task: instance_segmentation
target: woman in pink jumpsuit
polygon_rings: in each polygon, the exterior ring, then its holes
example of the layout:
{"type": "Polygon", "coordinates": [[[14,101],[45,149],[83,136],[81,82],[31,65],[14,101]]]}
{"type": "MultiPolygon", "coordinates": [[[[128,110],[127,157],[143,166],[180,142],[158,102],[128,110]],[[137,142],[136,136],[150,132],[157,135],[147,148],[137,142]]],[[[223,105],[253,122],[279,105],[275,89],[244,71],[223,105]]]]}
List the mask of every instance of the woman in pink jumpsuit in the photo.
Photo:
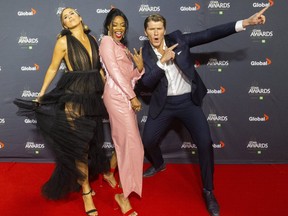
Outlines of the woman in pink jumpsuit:
{"type": "Polygon", "coordinates": [[[119,174],[123,193],[114,195],[115,200],[120,207],[123,214],[133,216],[138,214],[131,207],[128,197],[132,191],[142,196],[142,181],[144,153],[143,146],[138,126],[136,112],[141,109],[141,103],[137,98],[134,89],[135,84],[141,77],[144,72],[141,48],[139,55],[134,48],[135,55],[131,54],[125,45],[122,44],[128,28],[128,21],[125,15],[119,9],[113,8],[107,15],[104,25],[104,34],[99,49],[101,62],[106,72],[106,83],[104,89],[104,93],[103,97],[105,105],[109,114],[110,126],[111,124],[112,137],[116,152],[119,174]]]}

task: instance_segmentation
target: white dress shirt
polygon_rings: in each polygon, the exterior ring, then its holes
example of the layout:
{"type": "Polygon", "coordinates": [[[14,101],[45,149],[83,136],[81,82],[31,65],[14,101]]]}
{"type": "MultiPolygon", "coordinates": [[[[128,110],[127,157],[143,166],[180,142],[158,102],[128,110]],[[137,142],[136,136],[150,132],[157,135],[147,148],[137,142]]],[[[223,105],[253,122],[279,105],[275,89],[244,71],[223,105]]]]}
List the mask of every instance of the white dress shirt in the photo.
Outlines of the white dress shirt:
{"type": "MultiPolygon", "coordinates": [[[[167,96],[173,96],[180,95],[191,92],[191,88],[192,84],[183,73],[179,68],[172,60],[163,64],[160,61],[161,57],[162,57],[161,53],[158,52],[156,48],[155,48],[151,45],[152,48],[156,55],[158,59],[157,64],[159,67],[165,71],[165,75],[168,81],[168,89],[167,96]]],[[[235,29],[236,33],[241,31],[246,30],[242,25],[243,21],[241,20],[236,22],[235,29]]],[[[167,48],[166,44],[164,39],[163,50],[167,48]]]]}

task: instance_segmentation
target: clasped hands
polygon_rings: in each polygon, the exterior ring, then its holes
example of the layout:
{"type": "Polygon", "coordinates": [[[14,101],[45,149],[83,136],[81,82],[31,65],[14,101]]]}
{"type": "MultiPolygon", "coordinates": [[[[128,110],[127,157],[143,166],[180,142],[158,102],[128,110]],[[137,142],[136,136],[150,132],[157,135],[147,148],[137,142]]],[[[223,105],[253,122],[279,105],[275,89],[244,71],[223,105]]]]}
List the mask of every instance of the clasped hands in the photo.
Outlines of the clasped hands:
{"type": "Polygon", "coordinates": [[[141,103],[136,96],[130,100],[132,109],[135,111],[139,112],[142,108],[142,104],[141,103]]]}

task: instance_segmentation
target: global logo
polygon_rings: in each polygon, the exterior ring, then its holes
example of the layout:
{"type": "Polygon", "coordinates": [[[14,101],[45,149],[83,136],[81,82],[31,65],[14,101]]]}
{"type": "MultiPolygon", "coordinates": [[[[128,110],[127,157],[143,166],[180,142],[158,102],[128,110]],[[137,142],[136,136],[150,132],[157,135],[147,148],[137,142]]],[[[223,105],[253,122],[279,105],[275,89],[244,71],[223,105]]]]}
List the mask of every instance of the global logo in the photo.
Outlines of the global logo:
{"type": "Polygon", "coordinates": [[[37,120],[35,119],[25,119],[24,122],[26,124],[36,124],[37,122],[37,120]]]}
{"type": "Polygon", "coordinates": [[[227,91],[226,90],[223,86],[220,86],[220,89],[208,89],[207,92],[209,94],[223,94],[227,91]]]}
{"type": "Polygon", "coordinates": [[[272,64],[272,61],[268,58],[266,58],[266,61],[251,61],[251,66],[267,66],[272,64]]]}
{"type": "Polygon", "coordinates": [[[4,149],[5,146],[3,142],[0,141],[0,149],[4,149]]]}
{"type": "Polygon", "coordinates": [[[145,36],[139,36],[139,41],[145,41],[149,39],[145,36]]]}
{"type": "Polygon", "coordinates": [[[212,144],[213,148],[216,149],[220,149],[225,147],[225,143],[222,141],[220,141],[219,144],[212,144]]]}
{"type": "Polygon", "coordinates": [[[200,4],[196,3],[195,4],[194,6],[182,6],[180,7],[180,11],[187,12],[193,11],[197,11],[201,9],[201,8],[200,4]]]}
{"type": "Polygon", "coordinates": [[[36,13],[37,15],[37,13],[36,9],[32,8],[31,7],[31,11],[18,11],[17,14],[19,16],[34,16],[36,13]]]}
{"type": "Polygon", "coordinates": [[[5,124],[5,118],[0,118],[0,124],[5,124]]]}
{"type": "Polygon", "coordinates": [[[197,68],[199,68],[201,65],[200,61],[196,60],[195,61],[194,67],[197,68]]]}
{"type": "Polygon", "coordinates": [[[249,117],[249,121],[252,122],[267,122],[269,120],[269,116],[266,114],[264,114],[263,117],[252,117],[254,116],[249,117]]]}
{"type": "Polygon", "coordinates": [[[268,143],[259,143],[255,141],[249,141],[249,143],[247,145],[247,149],[268,149],[268,143]]]}
{"type": "Polygon", "coordinates": [[[265,8],[263,7],[273,6],[274,4],[274,0],[269,0],[269,3],[265,3],[263,2],[261,3],[257,2],[253,3],[253,7],[256,8],[263,8],[261,7],[265,8]]]}
{"type": "Polygon", "coordinates": [[[110,11],[110,9],[96,9],[96,13],[99,14],[108,14],[110,11]]]}
{"type": "Polygon", "coordinates": [[[230,2],[228,3],[224,3],[220,2],[219,4],[219,1],[210,1],[209,5],[208,6],[209,9],[226,9],[230,8],[230,2]]]}
{"type": "Polygon", "coordinates": [[[39,71],[40,68],[38,64],[34,64],[34,66],[21,66],[21,71],[39,71]]]}

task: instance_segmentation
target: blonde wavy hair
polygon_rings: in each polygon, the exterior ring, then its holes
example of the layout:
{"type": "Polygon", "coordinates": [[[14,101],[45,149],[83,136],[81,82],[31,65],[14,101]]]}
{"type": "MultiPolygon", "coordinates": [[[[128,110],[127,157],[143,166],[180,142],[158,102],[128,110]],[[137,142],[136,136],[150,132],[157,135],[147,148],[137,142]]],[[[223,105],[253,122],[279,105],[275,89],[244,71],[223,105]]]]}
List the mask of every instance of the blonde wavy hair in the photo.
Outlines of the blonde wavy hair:
{"type": "MultiPolygon", "coordinates": [[[[61,12],[60,17],[60,21],[63,29],[61,30],[66,30],[64,29],[70,30],[66,28],[65,28],[63,20],[63,13],[66,9],[70,9],[74,11],[78,16],[82,18],[82,17],[79,12],[75,9],[70,7],[65,7],[67,8],[63,8],[63,10],[61,12]]],[[[89,33],[90,31],[89,27],[85,24],[84,25],[83,18],[81,22],[82,22],[83,29],[85,33],[89,33]]],[[[57,35],[57,39],[61,38],[63,36],[62,32],[57,35]]]]}

